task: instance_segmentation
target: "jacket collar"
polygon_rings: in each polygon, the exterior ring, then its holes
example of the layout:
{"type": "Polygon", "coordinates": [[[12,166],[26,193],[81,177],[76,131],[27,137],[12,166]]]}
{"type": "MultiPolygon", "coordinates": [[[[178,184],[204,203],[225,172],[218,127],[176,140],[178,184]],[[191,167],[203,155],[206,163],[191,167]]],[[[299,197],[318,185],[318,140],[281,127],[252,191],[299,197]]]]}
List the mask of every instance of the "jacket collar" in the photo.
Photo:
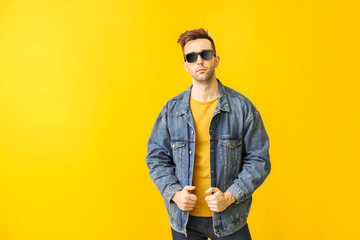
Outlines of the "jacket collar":
{"type": "MultiPolygon", "coordinates": [[[[223,111],[230,112],[229,104],[227,96],[227,93],[224,87],[221,82],[217,79],[218,83],[219,91],[219,96],[218,103],[215,109],[215,113],[218,112],[223,111]]],[[[177,115],[183,115],[187,113],[189,111],[190,107],[190,100],[191,90],[193,85],[191,85],[185,92],[179,109],[177,113],[177,115]]]]}

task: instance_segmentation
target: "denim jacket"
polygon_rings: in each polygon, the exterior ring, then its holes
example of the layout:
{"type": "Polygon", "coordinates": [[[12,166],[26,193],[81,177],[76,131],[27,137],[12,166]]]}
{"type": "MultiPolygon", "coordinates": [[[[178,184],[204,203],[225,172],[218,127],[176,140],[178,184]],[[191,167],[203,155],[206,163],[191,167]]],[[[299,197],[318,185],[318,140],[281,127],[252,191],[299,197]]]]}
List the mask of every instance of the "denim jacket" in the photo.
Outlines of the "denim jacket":
{"type": "MultiPolygon", "coordinates": [[[[252,200],[252,194],[263,182],[268,175],[271,167],[269,157],[269,140],[259,113],[253,104],[241,94],[225,86],[218,80],[219,90],[219,99],[210,123],[209,131],[210,143],[210,158],[211,186],[216,187],[223,192],[229,191],[237,200],[223,211],[218,213],[213,212],[213,221],[214,233],[219,237],[229,235],[239,230],[246,224],[252,200]]],[[[190,106],[190,96],[192,85],[187,90],[167,102],[158,116],[148,141],[148,152],[146,160],[151,178],[164,198],[171,226],[174,230],[187,235],[186,229],[189,213],[178,208],[175,202],[171,200],[174,194],[187,185],[192,185],[194,161],[195,141],[196,136],[193,118],[190,106]]]]}

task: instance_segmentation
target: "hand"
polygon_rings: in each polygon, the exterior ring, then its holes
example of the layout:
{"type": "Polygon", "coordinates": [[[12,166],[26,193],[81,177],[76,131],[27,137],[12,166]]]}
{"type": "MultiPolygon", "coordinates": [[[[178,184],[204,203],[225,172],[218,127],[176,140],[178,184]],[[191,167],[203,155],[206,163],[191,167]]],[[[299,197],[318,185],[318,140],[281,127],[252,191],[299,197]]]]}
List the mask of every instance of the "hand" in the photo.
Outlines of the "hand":
{"type": "Polygon", "coordinates": [[[227,191],[224,193],[217,188],[213,187],[210,187],[209,189],[204,192],[209,193],[215,193],[212,195],[206,196],[205,200],[207,203],[211,211],[217,212],[221,212],[223,211],[234,202],[236,201],[235,197],[229,192],[227,191]]]}
{"type": "Polygon", "coordinates": [[[172,199],[177,205],[180,209],[184,211],[189,211],[194,209],[197,199],[196,195],[189,193],[189,191],[191,191],[195,189],[195,186],[185,186],[182,190],[175,193],[172,199]]]}

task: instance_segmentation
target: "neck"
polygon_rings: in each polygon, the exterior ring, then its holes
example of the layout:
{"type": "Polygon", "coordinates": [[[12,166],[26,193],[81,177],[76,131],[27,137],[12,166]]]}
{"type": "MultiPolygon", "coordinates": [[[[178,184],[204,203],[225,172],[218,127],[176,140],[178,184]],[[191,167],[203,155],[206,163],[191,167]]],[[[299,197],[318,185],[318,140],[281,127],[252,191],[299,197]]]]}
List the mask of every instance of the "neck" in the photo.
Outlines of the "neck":
{"type": "Polygon", "coordinates": [[[196,81],[193,80],[193,86],[191,90],[191,98],[192,98],[198,101],[209,101],[217,97],[218,97],[219,93],[218,87],[218,83],[215,77],[210,81],[206,81],[202,82],[196,81]]]}

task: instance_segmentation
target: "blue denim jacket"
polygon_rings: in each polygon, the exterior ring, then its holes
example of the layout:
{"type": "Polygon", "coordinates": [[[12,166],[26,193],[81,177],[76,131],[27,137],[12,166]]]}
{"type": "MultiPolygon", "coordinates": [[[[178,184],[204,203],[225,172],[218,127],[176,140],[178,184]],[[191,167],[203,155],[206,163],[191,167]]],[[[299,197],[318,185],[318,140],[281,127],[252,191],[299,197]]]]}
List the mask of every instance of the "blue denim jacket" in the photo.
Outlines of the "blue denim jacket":
{"type": "MultiPolygon", "coordinates": [[[[218,80],[219,86],[219,99],[212,118],[209,129],[210,145],[210,158],[211,186],[216,187],[224,193],[227,189],[237,200],[221,213],[213,213],[213,219],[214,233],[219,237],[229,235],[240,229],[246,224],[252,200],[252,194],[263,182],[270,172],[269,147],[269,140],[259,113],[253,104],[245,97],[239,93],[225,86],[218,80]]],[[[193,118],[190,106],[190,94],[192,85],[187,90],[167,102],[157,118],[148,142],[148,153],[146,157],[146,162],[149,168],[150,176],[163,196],[171,225],[174,230],[187,235],[186,228],[189,212],[180,210],[171,199],[175,193],[187,185],[192,185],[194,161],[195,141],[196,136],[193,118]]]]}

